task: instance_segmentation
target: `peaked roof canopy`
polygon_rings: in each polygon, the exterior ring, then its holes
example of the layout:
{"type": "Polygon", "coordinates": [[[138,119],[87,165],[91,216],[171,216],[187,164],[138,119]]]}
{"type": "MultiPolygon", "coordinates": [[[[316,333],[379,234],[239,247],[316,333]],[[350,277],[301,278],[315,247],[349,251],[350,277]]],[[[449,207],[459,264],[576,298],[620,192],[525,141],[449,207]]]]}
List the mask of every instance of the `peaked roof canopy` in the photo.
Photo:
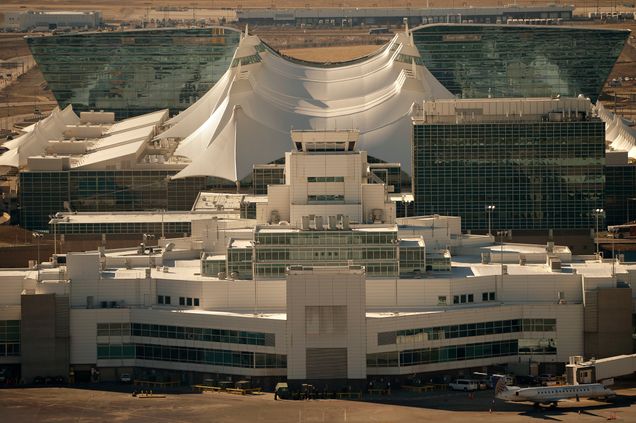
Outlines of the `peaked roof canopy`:
{"type": "Polygon", "coordinates": [[[191,163],[174,177],[213,176],[235,181],[251,174],[252,164],[265,163],[278,159],[291,149],[290,129],[315,130],[356,129],[360,131],[359,148],[380,159],[401,163],[408,172],[410,165],[410,149],[411,113],[414,106],[428,99],[453,98],[452,94],[437,81],[422,64],[417,48],[413,44],[410,33],[398,33],[390,42],[371,55],[335,66],[321,66],[283,57],[266,45],[256,36],[244,35],[237,49],[231,66],[217,84],[198,101],[185,111],[168,121],[172,125],[157,138],[177,137],[182,139],[175,153],[190,159],[191,163]]]}

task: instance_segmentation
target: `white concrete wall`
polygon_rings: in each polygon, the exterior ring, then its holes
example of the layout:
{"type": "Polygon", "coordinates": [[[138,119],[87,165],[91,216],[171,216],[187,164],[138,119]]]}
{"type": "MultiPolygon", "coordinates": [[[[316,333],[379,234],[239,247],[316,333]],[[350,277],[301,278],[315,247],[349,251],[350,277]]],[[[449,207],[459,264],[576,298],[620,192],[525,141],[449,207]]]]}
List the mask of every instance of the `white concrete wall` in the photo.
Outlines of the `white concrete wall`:
{"type": "Polygon", "coordinates": [[[211,314],[181,312],[174,310],[146,308],[148,309],[71,309],[71,364],[97,364],[102,367],[145,366],[179,370],[192,370],[204,372],[215,372],[252,375],[285,375],[285,369],[254,369],[204,365],[158,361],[119,359],[97,360],[96,349],[97,343],[109,343],[116,344],[136,342],[199,348],[262,352],[273,354],[286,354],[286,320],[211,314]],[[109,337],[97,335],[96,328],[98,323],[133,323],[131,322],[153,324],[222,329],[242,331],[254,331],[274,334],[275,346],[264,346],[158,338],[126,336],[109,337]]]}
{"type": "MultiPolygon", "coordinates": [[[[367,323],[367,352],[371,353],[408,350],[423,348],[434,348],[472,343],[488,342],[526,338],[554,338],[557,342],[557,355],[534,355],[522,356],[521,360],[530,360],[544,362],[567,362],[569,355],[583,355],[583,308],[581,304],[564,304],[524,305],[519,304],[484,307],[450,308],[444,311],[411,315],[397,315],[380,318],[368,318],[367,323]],[[467,323],[529,318],[555,318],[557,322],[557,332],[525,332],[488,335],[429,341],[424,337],[409,343],[386,345],[377,345],[377,333],[399,330],[463,324],[467,323]]],[[[501,357],[427,364],[406,367],[399,370],[368,368],[370,374],[387,374],[423,372],[495,364],[506,360],[501,357]]],[[[515,363],[519,360],[515,357],[515,363]]]]}
{"type": "Polygon", "coordinates": [[[322,269],[318,271],[290,271],[287,278],[287,302],[289,306],[287,312],[287,349],[288,379],[306,379],[306,348],[347,348],[347,377],[351,379],[366,378],[366,325],[364,296],[365,286],[365,274],[360,271],[334,270],[328,271],[322,269]],[[345,333],[337,335],[325,334],[312,334],[311,336],[306,333],[306,306],[345,306],[347,319],[345,333]]]}
{"type": "Polygon", "coordinates": [[[412,307],[434,307],[438,305],[438,296],[447,296],[447,304],[452,305],[453,295],[473,294],[475,303],[481,302],[483,292],[496,292],[496,300],[507,303],[545,302],[550,303],[558,301],[558,292],[562,292],[564,300],[571,303],[581,303],[583,299],[581,290],[580,275],[559,273],[543,274],[512,275],[503,275],[503,284],[501,275],[477,276],[466,278],[456,278],[392,279],[372,279],[367,281],[367,306],[371,308],[412,307]]]}

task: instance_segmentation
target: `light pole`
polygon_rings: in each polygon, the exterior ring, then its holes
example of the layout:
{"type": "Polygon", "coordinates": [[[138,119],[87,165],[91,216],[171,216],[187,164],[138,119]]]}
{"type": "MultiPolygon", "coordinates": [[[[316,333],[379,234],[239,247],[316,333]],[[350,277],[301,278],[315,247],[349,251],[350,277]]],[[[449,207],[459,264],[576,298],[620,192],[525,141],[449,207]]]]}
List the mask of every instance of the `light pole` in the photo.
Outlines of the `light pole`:
{"type": "Polygon", "coordinates": [[[604,209],[600,208],[598,208],[593,210],[593,215],[595,216],[596,226],[595,236],[596,250],[596,255],[597,259],[600,257],[599,252],[599,218],[603,217],[605,213],[604,209]]]}
{"type": "MultiPolygon", "coordinates": [[[[144,254],[146,249],[146,244],[149,239],[154,239],[155,237],[155,235],[154,234],[150,234],[144,233],[143,236],[143,242],[144,254]]],[[[151,261],[152,253],[152,247],[150,247],[149,252],[149,259],[148,264],[149,262],[149,268],[152,268],[152,259],[151,261]]]]}
{"type": "Polygon", "coordinates": [[[57,232],[56,234],[58,221],[56,215],[49,215],[50,220],[51,219],[50,223],[53,227],[54,239],[54,255],[58,254],[57,253],[57,232]]]}
{"type": "Polygon", "coordinates": [[[40,255],[40,240],[43,236],[43,234],[38,232],[33,232],[32,235],[33,238],[36,239],[37,243],[37,261],[36,265],[37,273],[37,278],[39,282],[39,275],[40,255]]]}
{"type": "Polygon", "coordinates": [[[504,240],[504,236],[508,235],[508,230],[504,230],[500,231],[497,231],[495,235],[500,236],[500,259],[502,280],[503,280],[504,270],[503,258],[503,254],[504,250],[503,251],[504,240]]]}
{"type": "Polygon", "coordinates": [[[488,235],[491,235],[491,222],[492,214],[494,211],[496,207],[495,205],[488,205],[484,207],[488,216],[488,235]]]}

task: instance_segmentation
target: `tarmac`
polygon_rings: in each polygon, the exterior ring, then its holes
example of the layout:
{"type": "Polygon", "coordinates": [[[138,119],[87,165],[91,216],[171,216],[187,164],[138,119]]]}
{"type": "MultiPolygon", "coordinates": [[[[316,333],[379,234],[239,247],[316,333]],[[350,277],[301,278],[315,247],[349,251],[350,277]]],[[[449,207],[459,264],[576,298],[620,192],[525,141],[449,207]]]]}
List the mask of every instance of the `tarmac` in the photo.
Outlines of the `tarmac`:
{"type": "Polygon", "coordinates": [[[474,397],[458,392],[443,392],[420,394],[397,392],[390,396],[365,397],[361,400],[315,400],[297,401],[283,400],[275,401],[270,393],[243,396],[224,393],[183,394],[169,393],[161,398],[135,398],[129,392],[61,387],[0,389],[0,420],[4,422],[172,422],[291,422],[295,423],[314,422],[412,422],[429,421],[449,423],[456,422],[524,422],[536,420],[594,422],[608,420],[636,422],[636,386],[617,390],[617,397],[610,402],[586,400],[561,402],[556,409],[535,409],[532,404],[508,403],[493,399],[493,391],[477,392],[474,397]]]}

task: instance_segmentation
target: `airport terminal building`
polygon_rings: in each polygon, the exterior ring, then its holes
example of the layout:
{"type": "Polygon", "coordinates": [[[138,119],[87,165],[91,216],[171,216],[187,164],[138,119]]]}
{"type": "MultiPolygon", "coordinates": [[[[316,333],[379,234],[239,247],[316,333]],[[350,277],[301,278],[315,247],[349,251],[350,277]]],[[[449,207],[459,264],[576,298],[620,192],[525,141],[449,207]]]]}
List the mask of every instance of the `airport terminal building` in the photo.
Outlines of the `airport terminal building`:
{"type": "Polygon", "coordinates": [[[29,38],[30,45],[52,85],[57,79],[67,92],[58,91],[61,107],[72,102],[80,116],[66,106],[2,147],[0,168],[16,178],[21,196],[13,215],[27,228],[47,231],[50,216],[60,211],[87,212],[146,211],[154,210],[189,211],[200,190],[258,195],[266,193],[268,184],[280,184],[285,179],[284,157],[289,148],[289,130],[359,129],[358,147],[368,153],[369,166],[380,180],[406,196],[397,205],[398,215],[439,213],[462,216],[462,230],[486,230],[486,205],[498,206],[491,217],[496,227],[515,230],[588,229],[596,223],[592,211],[601,207],[619,207],[623,199],[606,204],[605,149],[609,147],[598,111],[586,97],[596,99],[629,31],[513,25],[433,24],[398,33],[374,53],[349,62],[317,65],[280,55],[258,37],[226,28],[154,30],[75,34],[29,38]],[[120,44],[105,64],[81,56],[82,67],[73,61],[87,43],[105,47],[120,44]],[[568,46],[568,59],[546,47],[559,39],[568,46]],[[152,73],[133,72],[135,60],[146,57],[152,73]],[[164,106],[158,111],[117,120],[149,109],[155,100],[164,106]],[[95,105],[86,98],[97,98],[109,112],[89,111],[95,105]],[[420,120],[425,115],[436,115],[437,122],[420,120]],[[84,81],[82,87],[68,83],[70,73],[73,81],[84,81]],[[203,62],[191,62],[200,55],[207,59],[203,62]],[[406,201],[412,189],[415,203],[406,201]],[[471,142],[474,137],[481,139],[479,147],[471,142]],[[474,164],[463,166],[469,156],[474,164]],[[452,189],[453,199],[443,192],[452,189]]]}
{"type": "Polygon", "coordinates": [[[254,384],[270,388],[277,380],[331,386],[364,385],[375,377],[398,381],[414,374],[447,374],[498,366],[524,375],[540,370],[556,374],[571,355],[602,357],[631,352],[634,265],[572,255],[567,246],[510,244],[502,236],[462,234],[460,217],[434,215],[397,218],[394,199],[385,184],[370,175],[366,152],[358,149],[359,131],[333,131],[292,131],[285,163],[285,184],[271,185],[256,206],[256,219],[220,215],[192,220],[192,237],[160,239],[157,246],[63,254],[28,269],[1,270],[0,361],[27,382],[38,376],[69,376],[86,381],[98,371],[102,380],[115,380],[123,373],[132,373],[136,379],[197,383],[204,379],[250,378],[254,384]]]}

